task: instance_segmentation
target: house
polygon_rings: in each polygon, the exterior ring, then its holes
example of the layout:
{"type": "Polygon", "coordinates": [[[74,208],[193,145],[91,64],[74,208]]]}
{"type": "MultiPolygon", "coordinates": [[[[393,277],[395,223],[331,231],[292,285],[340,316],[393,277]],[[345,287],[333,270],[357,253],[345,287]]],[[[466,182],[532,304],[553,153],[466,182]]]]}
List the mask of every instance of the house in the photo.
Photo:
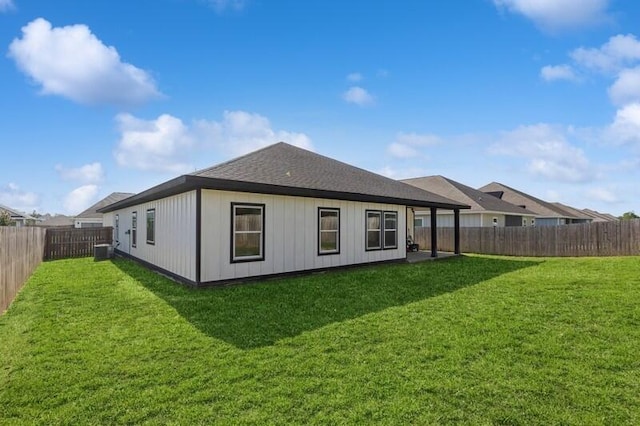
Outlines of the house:
{"type": "Polygon", "coordinates": [[[38,220],[30,215],[21,212],[1,204],[0,205],[0,212],[5,212],[9,214],[10,220],[10,225],[18,227],[35,225],[38,220]]]}
{"type": "Polygon", "coordinates": [[[567,205],[557,202],[552,203],[552,204],[564,211],[576,217],[571,223],[589,223],[593,221],[593,216],[589,215],[583,211],[567,205]]]}
{"type": "Polygon", "coordinates": [[[619,218],[607,213],[601,213],[593,210],[587,209],[586,208],[581,210],[584,214],[593,218],[593,222],[612,222],[619,221],[619,218]]]}
{"type": "Polygon", "coordinates": [[[175,279],[194,286],[213,285],[234,281],[371,263],[401,261],[406,260],[406,243],[408,218],[411,208],[447,209],[457,212],[467,206],[417,188],[297,147],[281,142],[213,167],[178,177],[99,210],[104,216],[105,224],[114,227],[115,253],[134,259],[175,279]]]}
{"type": "Polygon", "coordinates": [[[586,215],[581,214],[577,215],[555,205],[495,181],[480,188],[479,190],[515,205],[522,207],[537,214],[535,226],[553,226],[577,223],[584,223],[586,220],[586,215]]]}
{"type": "Polygon", "coordinates": [[[48,228],[74,228],[74,217],[63,215],[57,214],[55,215],[45,214],[40,222],[36,224],[36,226],[48,228]]]}
{"type": "Polygon", "coordinates": [[[118,192],[114,192],[109,195],[88,208],[75,217],[74,224],[75,228],[103,227],[103,213],[98,212],[98,210],[109,205],[127,198],[136,194],[131,193],[118,192]]]}
{"type": "MultiPolygon", "coordinates": [[[[468,204],[472,208],[460,212],[460,227],[525,226],[534,226],[536,214],[528,210],[487,194],[478,190],[442,176],[429,176],[402,180],[403,182],[434,193],[463,204],[468,204]]],[[[437,216],[437,226],[444,227],[454,227],[454,216],[452,211],[439,210],[437,216]]],[[[431,227],[430,211],[415,210],[415,226],[431,227]]]]}

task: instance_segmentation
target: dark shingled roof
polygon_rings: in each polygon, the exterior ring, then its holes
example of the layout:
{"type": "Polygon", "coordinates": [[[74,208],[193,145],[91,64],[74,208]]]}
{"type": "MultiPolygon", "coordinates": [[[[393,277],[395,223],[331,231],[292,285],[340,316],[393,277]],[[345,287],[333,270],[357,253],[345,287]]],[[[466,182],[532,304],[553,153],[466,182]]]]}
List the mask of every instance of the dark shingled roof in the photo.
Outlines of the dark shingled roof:
{"type": "Polygon", "coordinates": [[[100,209],[108,206],[112,204],[130,197],[134,195],[133,193],[115,192],[109,195],[88,208],[84,211],[77,215],[76,218],[102,218],[102,213],[97,211],[100,209]]]}
{"type": "Polygon", "coordinates": [[[375,202],[422,207],[435,207],[449,209],[464,209],[468,206],[418,188],[291,145],[281,142],[218,165],[176,178],[101,210],[106,212],[198,188],[322,198],[375,202]]]}
{"type": "Polygon", "coordinates": [[[594,218],[589,215],[583,211],[567,205],[557,202],[552,203],[552,204],[564,211],[580,219],[588,220],[592,220],[594,218]]]}
{"type": "Polygon", "coordinates": [[[442,176],[426,176],[428,177],[412,178],[401,181],[448,198],[471,206],[471,211],[499,212],[514,215],[536,215],[531,211],[510,203],[458,182],[442,176]]]}
{"type": "Polygon", "coordinates": [[[551,203],[545,201],[497,182],[493,182],[478,189],[484,193],[495,192],[504,192],[501,199],[518,206],[523,206],[528,210],[532,211],[544,218],[565,218],[576,219],[577,217],[571,213],[567,212],[551,203]]]}

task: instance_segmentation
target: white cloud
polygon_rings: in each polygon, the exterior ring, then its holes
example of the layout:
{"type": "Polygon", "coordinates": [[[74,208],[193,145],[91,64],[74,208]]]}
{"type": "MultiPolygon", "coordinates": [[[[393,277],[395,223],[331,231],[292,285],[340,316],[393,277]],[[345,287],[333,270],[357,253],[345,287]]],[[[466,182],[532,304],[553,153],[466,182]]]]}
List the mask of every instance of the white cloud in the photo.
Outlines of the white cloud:
{"type": "Polygon", "coordinates": [[[604,44],[598,48],[587,48],[581,47],[574,50],[570,53],[571,58],[578,64],[586,68],[605,73],[614,73],[631,64],[640,60],[640,43],[635,36],[631,34],[613,36],[604,44]]]}
{"type": "Polygon", "coordinates": [[[376,74],[378,78],[387,78],[389,75],[390,74],[388,70],[384,69],[379,69],[376,74]]]}
{"type": "Polygon", "coordinates": [[[403,159],[423,157],[421,150],[423,148],[439,144],[442,140],[440,138],[434,135],[428,134],[404,133],[398,133],[394,142],[388,146],[387,150],[390,155],[394,157],[403,159]]]}
{"type": "Polygon", "coordinates": [[[70,192],[65,198],[62,205],[68,214],[78,214],[93,204],[97,201],[96,196],[98,192],[98,186],[91,184],[79,187],[70,192]]]}
{"type": "Polygon", "coordinates": [[[609,19],[606,12],[609,4],[609,0],[492,0],[499,9],[522,15],[531,20],[539,27],[543,29],[553,31],[576,28],[599,23],[609,19]]]}
{"type": "Polygon", "coordinates": [[[362,74],[355,72],[347,75],[347,80],[353,82],[358,82],[362,80],[363,78],[362,74]]]}
{"type": "Polygon", "coordinates": [[[47,95],[59,95],[83,104],[106,104],[125,105],[138,104],[161,96],[151,76],[146,72],[128,63],[122,62],[117,50],[113,47],[104,45],[90,30],[86,25],[73,25],[55,28],[45,19],[39,17],[22,28],[23,37],[14,39],[10,45],[8,54],[16,63],[19,69],[41,87],[41,93],[47,95]]]}
{"type": "Polygon", "coordinates": [[[247,1],[245,0],[207,0],[208,4],[216,10],[216,12],[221,13],[227,10],[241,11],[246,7],[247,1]]]}
{"type": "Polygon", "coordinates": [[[15,6],[12,0],[0,0],[0,12],[4,12],[15,8],[15,6]]]}
{"type": "Polygon", "coordinates": [[[635,102],[640,102],[640,65],[634,68],[622,70],[613,84],[608,91],[611,101],[616,105],[623,105],[635,102]]]}
{"type": "Polygon", "coordinates": [[[273,129],[269,119],[259,114],[242,111],[225,111],[222,121],[197,120],[194,124],[194,132],[199,140],[203,141],[233,155],[241,155],[281,141],[309,150],[313,150],[312,141],[306,134],[273,129]]]}
{"type": "Polygon", "coordinates": [[[616,194],[615,189],[602,187],[594,187],[587,190],[586,194],[588,198],[594,201],[609,203],[616,203],[620,201],[620,198],[616,194]]]}
{"type": "Polygon", "coordinates": [[[76,180],[85,183],[96,183],[101,182],[104,178],[104,170],[100,162],[89,163],[78,168],[66,168],[61,165],[56,165],[55,169],[63,180],[76,180]]]}
{"type": "Polygon", "coordinates": [[[489,152],[496,155],[504,155],[522,158],[528,162],[527,168],[530,173],[553,181],[568,182],[583,182],[592,180],[595,176],[593,168],[583,150],[574,146],[567,140],[566,131],[553,127],[547,124],[539,124],[528,126],[522,126],[512,131],[503,133],[501,139],[490,147],[489,152]]]}
{"type": "Polygon", "coordinates": [[[5,186],[0,188],[0,204],[6,205],[8,207],[21,211],[30,212],[38,206],[40,200],[36,193],[22,190],[17,184],[10,182],[5,186]]]}
{"type": "Polygon", "coordinates": [[[604,137],[605,139],[614,143],[633,143],[640,144],[640,103],[633,103],[628,105],[627,105],[617,111],[614,121],[604,133],[604,137]]]}
{"type": "Polygon", "coordinates": [[[116,118],[121,136],[114,154],[117,162],[121,166],[144,170],[148,170],[178,173],[184,172],[194,168],[184,162],[193,143],[189,130],[180,119],[167,114],[160,115],[156,120],[145,120],[139,119],[129,114],[120,114],[116,118]]]}
{"type": "Polygon", "coordinates": [[[128,114],[121,114],[116,117],[121,134],[119,142],[114,154],[119,165],[144,170],[151,170],[175,173],[184,173],[194,169],[188,160],[196,150],[217,149],[235,157],[281,141],[313,151],[312,141],[306,134],[273,129],[269,120],[262,115],[241,111],[225,111],[221,121],[209,120],[195,120],[191,125],[187,125],[179,118],[166,114],[160,116],[154,120],[143,120],[128,114]]]}
{"type": "Polygon", "coordinates": [[[353,86],[343,93],[343,98],[346,102],[355,104],[361,106],[365,106],[374,104],[375,100],[373,96],[366,90],[361,87],[357,86],[353,86]]]}
{"type": "Polygon", "coordinates": [[[566,80],[571,81],[575,81],[577,78],[571,66],[567,65],[561,65],[553,66],[549,65],[542,68],[540,74],[543,80],[548,81],[566,80]]]}

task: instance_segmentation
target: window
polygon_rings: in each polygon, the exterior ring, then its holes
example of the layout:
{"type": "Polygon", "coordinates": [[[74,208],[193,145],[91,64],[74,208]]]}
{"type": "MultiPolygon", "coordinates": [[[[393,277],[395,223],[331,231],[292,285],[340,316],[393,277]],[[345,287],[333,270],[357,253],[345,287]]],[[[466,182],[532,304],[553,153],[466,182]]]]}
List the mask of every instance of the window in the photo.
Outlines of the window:
{"type": "Polygon", "coordinates": [[[147,217],[146,218],[146,226],[147,230],[146,237],[146,242],[149,244],[155,244],[155,213],[156,213],[155,209],[149,209],[146,213],[147,217]]]}
{"type": "Polygon", "coordinates": [[[397,212],[384,212],[384,249],[392,249],[397,248],[397,212]]]}
{"type": "Polygon", "coordinates": [[[240,204],[232,203],[231,262],[235,262],[264,260],[264,223],[265,218],[264,214],[265,204],[240,204]]]}
{"type": "Polygon", "coordinates": [[[384,212],[380,211],[366,210],[366,250],[395,249],[398,247],[398,230],[397,226],[398,222],[397,212],[389,211],[384,212]]]}
{"type": "Polygon", "coordinates": [[[414,227],[424,227],[424,218],[420,217],[421,218],[414,218],[414,227]]]}
{"type": "Polygon", "coordinates": [[[382,228],[381,217],[382,215],[380,211],[366,211],[366,250],[376,250],[381,249],[381,232],[382,228]]]}
{"type": "Polygon", "coordinates": [[[335,254],[339,253],[340,225],[340,209],[318,208],[318,219],[319,241],[318,254],[335,254]]]}
{"type": "Polygon", "coordinates": [[[132,243],[132,247],[136,248],[137,242],[137,211],[133,211],[135,212],[132,212],[132,228],[131,233],[132,243]]]}

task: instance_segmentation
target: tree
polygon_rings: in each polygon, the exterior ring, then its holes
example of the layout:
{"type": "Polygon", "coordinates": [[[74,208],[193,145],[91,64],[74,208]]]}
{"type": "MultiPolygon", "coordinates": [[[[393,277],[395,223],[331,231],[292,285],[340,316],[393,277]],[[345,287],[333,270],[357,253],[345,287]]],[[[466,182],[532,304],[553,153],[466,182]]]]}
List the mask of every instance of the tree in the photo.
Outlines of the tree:
{"type": "Polygon", "coordinates": [[[621,217],[620,215],[620,219],[623,220],[639,219],[640,217],[633,211],[628,211],[630,212],[625,212],[621,217]]]}
{"type": "Polygon", "coordinates": [[[12,222],[10,214],[5,210],[0,209],[0,226],[7,226],[12,225],[12,222]]]}

